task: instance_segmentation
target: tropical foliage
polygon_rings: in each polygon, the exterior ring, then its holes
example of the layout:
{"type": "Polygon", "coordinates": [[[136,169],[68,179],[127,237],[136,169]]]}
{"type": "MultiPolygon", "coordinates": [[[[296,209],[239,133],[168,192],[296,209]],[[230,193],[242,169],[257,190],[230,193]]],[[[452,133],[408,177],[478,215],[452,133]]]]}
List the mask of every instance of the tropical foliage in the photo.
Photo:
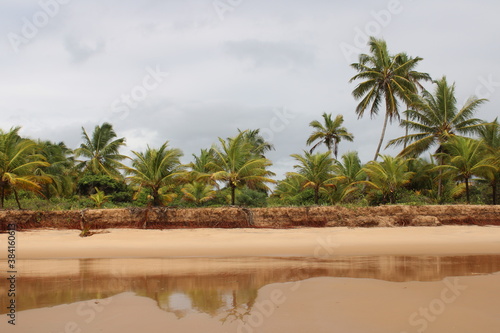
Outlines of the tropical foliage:
{"type": "MultiPolygon", "coordinates": [[[[131,158],[122,152],[127,150],[125,137],[119,137],[109,122],[95,126],[91,134],[82,128],[81,144],[74,150],[64,143],[30,139],[21,135],[19,126],[3,132],[0,128],[0,208],[61,209],[80,209],[92,207],[160,206],[164,205],[189,207],[235,205],[259,207],[271,205],[370,205],[404,203],[419,204],[464,203],[495,204],[499,203],[500,161],[500,127],[497,119],[487,122],[477,116],[486,100],[472,96],[462,105],[458,103],[455,84],[450,84],[445,76],[434,82],[431,93],[422,84],[430,79],[429,75],[416,70],[422,59],[402,52],[391,55],[385,40],[370,38],[369,53],[360,55],[357,63],[350,65],[357,72],[350,81],[358,83],[353,90],[353,96],[359,102],[354,112],[361,118],[368,112],[372,118],[381,112],[385,114],[375,158],[363,163],[355,150],[339,156],[339,145],[344,141],[354,141],[354,136],[344,126],[344,116],[323,113],[321,118],[310,122],[311,133],[304,134],[309,150],[290,155],[291,164],[283,171],[284,179],[276,180],[272,171],[272,161],[266,157],[275,149],[281,149],[277,142],[267,142],[260,129],[237,130],[235,137],[223,138],[210,147],[204,147],[188,161],[181,163],[182,151],[165,143],[158,148],[147,147],[144,151],[131,151],[131,158]],[[387,127],[390,121],[397,121],[406,130],[404,135],[390,140],[387,146],[402,148],[397,156],[380,155],[387,127]],[[322,145],[327,152],[317,152],[322,145]]],[[[279,166],[286,165],[287,161],[279,161],[279,166]]]]}

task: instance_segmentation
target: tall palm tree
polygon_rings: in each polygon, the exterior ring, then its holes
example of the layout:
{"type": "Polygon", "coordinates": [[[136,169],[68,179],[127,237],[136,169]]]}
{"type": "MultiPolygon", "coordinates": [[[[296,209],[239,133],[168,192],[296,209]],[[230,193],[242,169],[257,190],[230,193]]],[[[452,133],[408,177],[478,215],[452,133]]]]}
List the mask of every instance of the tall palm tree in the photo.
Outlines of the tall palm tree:
{"type": "Polygon", "coordinates": [[[275,181],[269,177],[275,174],[265,168],[273,164],[268,159],[256,156],[254,152],[254,146],[246,139],[247,131],[242,131],[236,137],[225,140],[219,137],[220,147],[213,146],[214,158],[207,166],[213,171],[211,179],[224,182],[231,191],[231,204],[235,206],[236,189],[247,185],[250,189],[257,189],[267,191],[271,190],[264,183],[275,183],[275,181]]]}
{"type": "Polygon", "coordinates": [[[118,169],[122,167],[121,161],[128,157],[119,154],[119,149],[125,145],[125,138],[118,138],[111,124],[105,123],[100,126],[96,126],[91,137],[82,126],[82,136],[83,142],[80,147],[75,150],[75,157],[83,156],[87,160],[80,161],[79,166],[83,171],[96,175],[104,174],[116,178],[121,178],[118,169]]]}
{"type": "Polygon", "coordinates": [[[428,150],[433,146],[438,146],[437,152],[442,152],[442,145],[455,135],[465,135],[478,133],[481,126],[485,124],[482,120],[473,117],[479,106],[486,102],[486,99],[479,99],[473,96],[469,98],[463,107],[459,108],[455,94],[455,84],[449,85],[445,76],[439,80],[435,81],[436,87],[434,91],[434,95],[424,89],[421,96],[413,94],[412,109],[406,111],[409,119],[401,122],[401,126],[407,126],[416,133],[394,139],[388,143],[388,147],[400,145],[406,142],[411,142],[411,144],[401,151],[400,156],[411,156],[415,157],[428,150]]]}
{"type": "Polygon", "coordinates": [[[435,168],[449,170],[453,175],[456,180],[462,180],[465,184],[467,203],[470,203],[470,190],[469,181],[474,176],[481,176],[489,172],[493,172],[497,171],[496,166],[491,163],[493,161],[489,158],[485,157],[485,147],[482,141],[457,136],[445,144],[445,153],[450,159],[446,165],[439,166],[435,168]]]}
{"type": "Polygon", "coordinates": [[[45,177],[41,177],[34,174],[35,169],[41,167],[48,167],[50,164],[45,161],[43,156],[37,153],[37,146],[34,141],[20,137],[18,133],[21,128],[17,127],[7,132],[0,131],[0,208],[4,208],[4,201],[7,195],[13,192],[20,210],[21,206],[18,196],[18,191],[21,190],[29,191],[41,194],[42,189],[41,184],[50,180],[45,177]]]}
{"type": "MultiPolygon", "coordinates": [[[[409,96],[406,95],[405,102],[407,109],[411,109],[411,96],[425,90],[421,82],[422,81],[432,81],[431,77],[427,74],[418,72],[414,70],[415,65],[413,67],[409,67],[407,72],[405,76],[413,83],[413,90],[409,92],[409,96]]],[[[402,52],[400,59],[401,63],[406,63],[412,59],[406,54],[402,52]]],[[[405,135],[409,135],[409,128],[406,124],[405,129],[405,135]]],[[[407,142],[404,143],[404,148],[406,148],[407,142]]],[[[408,116],[406,113],[406,120],[408,120],[408,116]]]]}
{"type": "Polygon", "coordinates": [[[180,162],[180,158],[183,154],[179,149],[173,148],[168,148],[168,142],[166,142],[158,149],[148,147],[145,152],[140,152],[131,151],[136,156],[132,161],[132,167],[125,167],[125,170],[131,183],[139,186],[139,190],[142,188],[149,188],[152,194],[154,206],[159,206],[174,199],[176,193],[168,193],[173,185],[177,182],[176,178],[183,174],[183,168],[180,162]]]}
{"type": "Polygon", "coordinates": [[[342,115],[337,115],[333,121],[332,118],[332,114],[323,113],[324,124],[323,124],[316,120],[313,121],[308,125],[316,130],[311,134],[307,140],[307,145],[312,145],[315,141],[319,141],[310,149],[311,154],[320,144],[325,144],[328,150],[332,152],[337,160],[338,152],[338,147],[341,140],[346,140],[352,142],[354,138],[353,134],[348,132],[346,128],[342,126],[344,120],[342,115]]]}
{"type": "MultiPolygon", "coordinates": [[[[412,95],[412,108],[406,111],[408,119],[401,122],[401,126],[407,126],[416,133],[411,134],[391,140],[387,145],[390,146],[411,143],[400,152],[399,156],[417,156],[428,150],[433,146],[437,146],[436,153],[443,153],[443,145],[455,135],[464,135],[477,133],[484,122],[481,120],[473,117],[479,106],[486,102],[486,99],[479,99],[473,96],[469,98],[463,107],[459,108],[455,95],[455,84],[449,85],[445,76],[439,80],[435,82],[436,86],[434,95],[424,89],[422,96],[416,95],[412,95]]],[[[441,170],[439,170],[440,174],[438,182],[438,198],[442,196],[442,178],[441,170]]],[[[442,156],[439,160],[439,164],[443,165],[442,156]]]]}
{"type": "Polygon", "coordinates": [[[492,171],[486,172],[483,176],[492,188],[492,201],[493,205],[497,205],[497,188],[500,181],[500,125],[497,118],[491,123],[485,124],[479,128],[479,136],[485,146],[487,156],[491,158],[492,162],[496,167],[496,171],[492,171]]]}
{"type": "Polygon", "coordinates": [[[311,154],[310,152],[304,151],[304,155],[292,154],[291,156],[296,159],[299,163],[293,167],[298,171],[287,173],[287,176],[296,177],[301,180],[302,188],[312,188],[314,191],[314,203],[318,205],[320,196],[320,190],[331,184],[333,175],[332,173],[333,169],[332,165],[333,159],[330,154],[330,152],[311,154]]]}
{"type": "Polygon", "coordinates": [[[399,53],[393,56],[389,52],[385,41],[371,37],[369,41],[370,54],[361,54],[359,57],[359,62],[351,65],[358,73],[349,81],[364,80],[357,85],[353,91],[353,95],[357,100],[361,99],[356,109],[357,117],[362,117],[368,108],[372,118],[378,114],[381,104],[385,102],[385,117],[381,135],[374,159],[376,160],[379,154],[384,138],[388,122],[394,119],[399,119],[399,104],[398,100],[409,101],[409,94],[416,91],[415,81],[422,80],[426,80],[430,78],[428,74],[418,72],[414,70],[417,65],[423,58],[418,57],[414,58],[410,57],[404,53],[399,53]]]}
{"type": "Polygon", "coordinates": [[[360,182],[368,185],[377,191],[381,191],[385,199],[388,199],[390,203],[396,203],[396,191],[409,183],[414,174],[413,172],[408,171],[408,161],[406,158],[398,157],[395,158],[388,155],[382,155],[382,162],[373,161],[369,162],[363,169],[369,180],[360,182]]]}

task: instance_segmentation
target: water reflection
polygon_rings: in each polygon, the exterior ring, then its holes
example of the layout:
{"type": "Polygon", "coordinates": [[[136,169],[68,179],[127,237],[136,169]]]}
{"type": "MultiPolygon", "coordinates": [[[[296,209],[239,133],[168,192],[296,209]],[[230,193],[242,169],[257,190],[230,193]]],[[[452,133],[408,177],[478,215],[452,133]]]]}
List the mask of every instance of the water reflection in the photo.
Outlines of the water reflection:
{"type": "MultiPolygon", "coordinates": [[[[437,281],[449,276],[463,276],[492,273],[500,271],[500,255],[474,256],[406,256],[336,257],[331,259],[297,258],[222,258],[134,259],[86,259],[64,260],[26,260],[18,262],[17,297],[18,311],[71,303],[83,300],[109,297],[116,294],[128,291],[154,299],[160,308],[181,318],[192,313],[206,313],[223,321],[240,319],[250,312],[255,302],[259,289],[267,284],[283,282],[291,282],[316,277],[333,277],[370,278],[396,282],[407,281],[437,281]]],[[[0,315],[5,313],[7,299],[3,296],[0,301],[0,315]]],[[[6,295],[5,284],[0,284],[0,295],[6,295]]]]}

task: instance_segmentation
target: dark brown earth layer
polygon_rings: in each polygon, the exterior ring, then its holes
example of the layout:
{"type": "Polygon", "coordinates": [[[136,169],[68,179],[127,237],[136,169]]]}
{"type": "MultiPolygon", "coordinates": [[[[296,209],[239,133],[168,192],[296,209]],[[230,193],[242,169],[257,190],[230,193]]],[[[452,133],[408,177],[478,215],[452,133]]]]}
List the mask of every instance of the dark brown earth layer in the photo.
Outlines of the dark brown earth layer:
{"type": "Polygon", "coordinates": [[[225,207],[219,208],[192,208],[188,209],[168,208],[97,209],[65,211],[48,211],[0,210],[0,231],[6,231],[9,224],[15,223],[18,230],[45,229],[45,228],[70,229],[142,228],[151,229],[186,228],[242,228],[246,227],[269,228],[316,227],[333,227],[337,226],[360,227],[422,226],[449,225],[453,224],[466,225],[500,225],[500,206],[466,205],[420,206],[393,205],[389,206],[350,208],[335,206],[256,208],[225,207]]]}

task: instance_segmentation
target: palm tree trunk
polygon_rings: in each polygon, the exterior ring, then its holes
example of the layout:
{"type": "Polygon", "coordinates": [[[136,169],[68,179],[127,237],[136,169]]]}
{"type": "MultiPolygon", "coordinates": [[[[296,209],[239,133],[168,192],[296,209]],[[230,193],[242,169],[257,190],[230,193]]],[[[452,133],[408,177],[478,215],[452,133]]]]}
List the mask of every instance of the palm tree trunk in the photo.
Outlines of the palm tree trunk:
{"type": "Polygon", "coordinates": [[[231,205],[235,206],[235,185],[231,182],[230,186],[231,188],[231,205]]]}
{"type": "Polygon", "coordinates": [[[13,190],[15,197],[15,199],[17,203],[19,209],[21,210],[22,208],[21,209],[21,204],[20,204],[17,191],[14,189],[13,190]]]}
{"type": "MultiPolygon", "coordinates": [[[[406,124],[405,129],[405,133],[404,148],[402,149],[406,149],[408,140],[409,129],[408,124],[406,124]]],[[[409,116],[408,118],[408,113],[406,113],[406,122],[408,122],[409,116]]],[[[407,107],[408,110],[410,108],[408,104],[407,107]]]]}
{"type": "Polygon", "coordinates": [[[389,113],[387,112],[386,112],[382,131],[379,143],[374,157],[374,161],[376,161],[378,157],[382,145],[384,140],[386,129],[389,117],[389,113]]]}
{"type": "Polygon", "coordinates": [[[320,188],[316,187],[314,189],[314,201],[317,206],[319,203],[319,189],[320,188]]]}
{"type": "Polygon", "coordinates": [[[466,193],[466,198],[467,204],[470,204],[470,200],[469,185],[468,178],[465,179],[466,193]]]}
{"type": "Polygon", "coordinates": [[[494,180],[491,185],[492,187],[492,204],[495,205],[498,203],[496,201],[497,197],[497,182],[498,181],[494,180]]]}
{"type": "Polygon", "coordinates": [[[2,208],[3,210],[4,206],[5,191],[5,187],[2,187],[1,196],[0,204],[0,208],[2,208]]]}

